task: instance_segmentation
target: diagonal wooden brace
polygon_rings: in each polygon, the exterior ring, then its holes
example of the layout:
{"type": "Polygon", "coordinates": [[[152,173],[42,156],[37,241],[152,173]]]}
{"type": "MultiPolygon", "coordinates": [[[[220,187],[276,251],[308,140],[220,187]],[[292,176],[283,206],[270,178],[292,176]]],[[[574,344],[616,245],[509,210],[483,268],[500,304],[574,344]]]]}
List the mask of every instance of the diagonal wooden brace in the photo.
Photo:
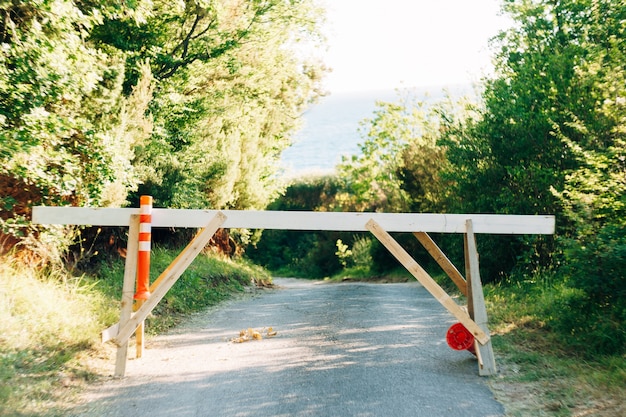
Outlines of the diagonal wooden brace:
{"type": "Polygon", "coordinates": [[[467,296],[468,292],[467,283],[465,279],[454,265],[426,232],[414,232],[413,234],[438,264],[456,285],[463,295],[467,296]]]}
{"type": "Polygon", "coordinates": [[[195,258],[203,249],[226,219],[226,215],[218,211],[204,229],[198,234],[161,275],[158,286],[148,299],[125,324],[120,321],[120,328],[116,337],[112,340],[116,345],[120,346],[124,345],[135,331],[141,322],[143,322],[149,314],[165,295],[195,258]]]}
{"type": "Polygon", "coordinates": [[[467,312],[462,309],[430,276],[383,228],[371,218],[365,226],[401,263],[435,298],[471,332],[479,343],[484,345],[490,340],[489,336],[471,319],[467,312]]]}

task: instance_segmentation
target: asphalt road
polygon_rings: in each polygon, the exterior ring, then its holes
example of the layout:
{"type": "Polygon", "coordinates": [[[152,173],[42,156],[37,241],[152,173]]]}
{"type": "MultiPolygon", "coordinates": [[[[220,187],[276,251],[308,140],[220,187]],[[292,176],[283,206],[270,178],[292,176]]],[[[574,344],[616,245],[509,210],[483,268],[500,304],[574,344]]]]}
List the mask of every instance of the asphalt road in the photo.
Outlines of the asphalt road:
{"type": "Polygon", "coordinates": [[[366,416],[397,417],[504,416],[504,410],[478,374],[476,360],[469,352],[452,351],[445,342],[445,332],[455,319],[418,283],[398,284],[328,283],[276,278],[279,288],[262,292],[258,295],[231,302],[195,317],[172,333],[150,339],[142,359],[129,361],[125,378],[108,380],[92,387],[85,397],[85,403],[74,410],[75,416],[256,416],[366,416]],[[271,327],[278,332],[275,337],[241,343],[230,342],[243,328],[261,329],[271,327]]]}

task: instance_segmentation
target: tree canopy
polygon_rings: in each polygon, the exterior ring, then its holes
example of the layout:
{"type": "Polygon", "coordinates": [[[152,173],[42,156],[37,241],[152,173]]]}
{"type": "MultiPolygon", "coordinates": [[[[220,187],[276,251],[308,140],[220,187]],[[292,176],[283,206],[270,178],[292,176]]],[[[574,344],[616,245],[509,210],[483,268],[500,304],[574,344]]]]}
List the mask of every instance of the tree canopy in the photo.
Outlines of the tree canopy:
{"type": "Polygon", "coordinates": [[[414,210],[515,214],[555,214],[557,219],[557,238],[489,236],[480,238],[481,272],[484,280],[500,282],[513,276],[528,280],[539,274],[555,274],[564,288],[545,315],[548,323],[562,330],[571,343],[585,344],[601,352],[622,352],[625,346],[626,298],[626,222],[626,5],[623,1],[601,0],[512,0],[503,2],[503,11],[513,19],[515,25],[494,37],[496,74],[484,80],[480,103],[476,105],[461,104],[454,112],[435,105],[432,119],[426,119],[407,102],[381,104],[369,126],[360,156],[355,156],[340,167],[355,201],[368,200],[376,210],[396,210],[399,201],[414,210]],[[430,190],[436,190],[443,199],[429,200],[430,190]],[[386,200],[379,199],[374,191],[384,188],[392,190],[383,192],[386,200]],[[430,128],[408,134],[416,125],[430,128]]]}
{"type": "Polygon", "coordinates": [[[323,64],[302,53],[299,43],[322,45],[324,40],[319,30],[324,14],[314,0],[272,0],[156,1],[50,0],[23,1],[0,1],[0,43],[0,116],[2,149],[0,155],[0,198],[2,234],[15,238],[28,233],[29,208],[36,204],[118,206],[133,202],[138,193],[147,192],[155,196],[155,204],[169,207],[228,208],[261,208],[279,191],[277,162],[282,150],[289,145],[303,108],[320,94],[320,82],[325,71],[323,64]]]}

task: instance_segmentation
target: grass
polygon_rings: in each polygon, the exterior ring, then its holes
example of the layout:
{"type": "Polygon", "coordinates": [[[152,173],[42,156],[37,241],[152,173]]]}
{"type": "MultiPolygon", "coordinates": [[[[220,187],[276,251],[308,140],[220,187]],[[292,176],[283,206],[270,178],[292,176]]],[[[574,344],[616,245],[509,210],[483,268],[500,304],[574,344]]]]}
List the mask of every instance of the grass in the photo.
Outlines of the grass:
{"type": "MultiPolygon", "coordinates": [[[[118,320],[124,263],[122,259],[102,263],[96,269],[98,274],[77,276],[61,268],[47,268],[43,270],[28,266],[12,257],[3,257],[0,261],[0,416],[65,416],[65,405],[72,402],[85,384],[97,378],[99,370],[89,367],[93,357],[108,357],[110,350],[100,344],[100,332],[118,320]]],[[[244,262],[237,262],[206,255],[199,255],[146,322],[147,333],[159,333],[175,325],[186,315],[213,305],[243,290],[253,282],[262,285],[270,282],[270,276],[262,269],[244,262]]],[[[155,277],[169,265],[179,252],[155,248],[152,255],[151,276],[155,277]]]]}
{"type": "Polygon", "coordinates": [[[55,406],[57,399],[72,394],[80,381],[91,378],[87,370],[82,369],[75,359],[79,353],[92,346],[94,336],[113,315],[112,304],[94,288],[93,284],[81,278],[68,277],[59,270],[50,270],[42,274],[11,259],[4,258],[0,267],[0,415],[22,416],[37,415],[44,410],[50,410],[50,415],[56,415],[55,406]]]}
{"type": "Polygon", "coordinates": [[[596,355],[589,352],[583,352],[565,342],[563,336],[551,329],[546,316],[547,308],[564,289],[557,283],[552,283],[549,277],[531,282],[502,285],[486,285],[485,290],[494,348],[500,367],[500,373],[489,381],[497,397],[505,404],[508,416],[597,416],[616,417],[626,415],[626,405],[623,400],[626,396],[626,356],[596,355]]]}

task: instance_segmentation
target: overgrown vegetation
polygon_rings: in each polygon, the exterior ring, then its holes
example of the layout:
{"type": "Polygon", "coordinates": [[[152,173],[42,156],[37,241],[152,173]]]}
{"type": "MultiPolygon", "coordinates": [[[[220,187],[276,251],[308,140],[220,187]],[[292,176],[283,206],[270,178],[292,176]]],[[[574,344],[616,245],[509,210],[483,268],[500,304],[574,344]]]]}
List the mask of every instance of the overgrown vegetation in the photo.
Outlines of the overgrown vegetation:
{"type": "Polygon", "coordinates": [[[57,407],[58,393],[69,393],[76,380],[89,378],[89,374],[76,361],[78,355],[93,344],[99,331],[115,317],[112,301],[97,291],[90,279],[69,276],[61,269],[41,271],[30,268],[11,258],[3,257],[0,266],[0,399],[0,415],[13,416],[37,415],[43,410],[57,407]]]}
{"type": "MultiPolygon", "coordinates": [[[[626,353],[626,215],[626,35],[626,5],[622,2],[598,0],[532,0],[504,2],[503,9],[516,23],[494,39],[496,75],[484,81],[480,103],[446,100],[429,106],[409,92],[400,92],[397,103],[380,102],[372,118],[362,121],[361,154],[347,158],[339,165],[336,178],[323,178],[319,184],[333,184],[334,195],[308,181],[292,185],[280,200],[269,207],[277,209],[300,209],[299,192],[319,196],[303,199],[309,210],[394,211],[523,214],[555,214],[557,221],[556,236],[481,236],[478,242],[483,282],[514,285],[529,276],[548,273],[557,284],[544,314],[549,319],[550,331],[557,333],[569,349],[617,355],[626,353]]],[[[353,249],[353,237],[316,234],[305,243],[314,250],[299,271],[314,271],[313,265],[330,263],[331,254],[317,251],[318,243],[331,239],[346,246],[329,275],[335,274],[350,257],[343,256],[353,249]]],[[[461,246],[451,237],[439,237],[440,245],[458,266],[463,264],[461,246]]],[[[372,263],[383,270],[398,266],[379,245],[371,244],[372,263]]],[[[402,241],[421,260],[425,260],[413,238],[402,241]]],[[[261,239],[257,246],[265,251],[274,250],[272,241],[261,239]]],[[[277,245],[282,244],[280,234],[271,235],[277,245]]]]}
{"type": "Polygon", "coordinates": [[[141,193],[152,195],[156,206],[187,208],[262,208],[283,186],[277,175],[280,153],[291,143],[291,136],[306,105],[321,94],[320,81],[326,69],[313,55],[300,52],[302,44],[312,46],[324,44],[319,29],[323,21],[323,11],[314,0],[268,0],[251,2],[235,0],[165,2],[145,0],[133,1],[18,0],[0,2],[0,211],[1,250],[42,231],[29,226],[32,205],[113,206],[136,204],[141,193]]]}
{"type": "MultiPolygon", "coordinates": [[[[100,370],[89,368],[89,356],[103,356],[111,366],[114,362],[112,351],[100,345],[100,332],[118,320],[124,262],[122,258],[99,265],[97,276],[73,273],[59,266],[42,270],[26,266],[20,260],[5,255],[0,261],[0,416],[64,416],[64,404],[72,398],[85,383],[97,378],[100,370]]],[[[146,331],[150,333],[162,332],[179,322],[185,315],[212,306],[256,283],[269,283],[270,277],[264,270],[244,262],[237,262],[213,255],[200,254],[146,322],[146,331]]],[[[152,276],[159,274],[178,255],[176,251],[156,248],[153,252],[152,276]]]]}
{"type": "Polygon", "coordinates": [[[570,289],[552,273],[545,273],[534,277],[497,284],[489,284],[485,288],[494,348],[498,358],[499,374],[489,382],[498,399],[505,403],[508,416],[598,416],[615,417],[624,415],[626,408],[623,399],[626,394],[626,362],[623,355],[605,355],[600,352],[589,349],[577,335],[555,331],[554,324],[560,322],[553,305],[558,302],[570,289]]]}
{"type": "MultiPolygon", "coordinates": [[[[403,91],[396,103],[381,103],[371,119],[363,120],[361,153],[343,161],[336,176],[323,181],[336,184],[334,196],[322,192],[295,182],[275,206],[289,209],[296,190],[318,193],[319,200],[309,198],[308,210],[400,211],[523,214],[554,214],[558,220],[555,237],[478,236],[481,270],[495,334],[494,344],[504,370],[491,384],[507,405],[510,416],[623,415],[626,341],[626,265],[624,209],[626,202],[626,25],[626,5],[620,1],[562,0],[506,1],[503,7],[516,24],[495,38],[497,72],[494,78],[485,80],[480,103],[443,101],[429,106],[403,91]]],[[[371,267],[349,267],[355,239],[337,236],[335,253],[316,256],[336,256],[339,264],[333,272],[339,280],[379,277],[398,267],[378,245],[370,245],[371,267]]],[[[463,265],[462,246],[449,235],[435,238],[456,265],[463,265]]],[[[428,269],[433,268],[410,237],[401,243],[428,269]]],[[[270,240],[258,242],[267,252],[281,237],[274,234],[270,240]]],[[[313,270],[303,264],[295,272],[313,270]]],[[[314,257],[311,264],[329,261],[314,257]]],[[[308,246],[315,247],[318,241],[311,239],[308,246]]]]}
{"type": "MultiPolygon", "coordinates": [[[[92,348],[96,332],[114,320],[121,282],[121,263],[91,257],[86,264],[67,258],[68,230],[35,228],[29,222],[32,205],[117,206],[136,205],[140,193],[153,195],[156,205],[177,208],[267,208],[275,210],[457,212],[557,215],[557,234],[553,237],[480,236],[481,272],[497,333],[496,346],[506,356],[504,378],[543,393],[546,406],[538,406],[531,414],[569,415],[600,391],[610,398],[622,396],[626,337],[626,6],[622,0],[506,0],[502,7],[515,24],[494,38],[496,73],[481,84],[480,100],[428,104],[404,91],[394,103],[380,103],[371,118],[361,122],[361,153],[343,160],[334,176],[301,180],[282,190],[276,164],[307,103],[319,96],[325,65],[295,51],[298,44],[323,44],[319,30],[324,15],[315,0],[213,1],[0,1],[0,251],[26,248],[19,264],[9,257],[1,265],[1,406],[17,415],[55,403],[53,384],[67,386],[90,375],[74,360],[79,351],[92,348]],[[52,261],[26,267],[31,260],[42,260],[41,244],[52,248],[52,261]],[[66,272],[74,267],[99,272],[96,276],[66,272]]],[[[382,246],[365,234],[266,232],[261,235],[239,232],[238,253],[248,241],[247,257],[275,271],[303,276],[388,277],[399,266],[382,246]]],[[[148,327],[157,330],[171,326],[181,314],[213,303],[263,273],[253,268],[202,257],[165,299],[148,327]]],[[[462,265],[462,246],[455,236],[434,236],[456,265],[462,265]]],[[[410,234],[394,236],[429,270],[433,262],[410,234]]],[[[171,252],[157,251],[153,267],[162,268],[171,252]]]]}

